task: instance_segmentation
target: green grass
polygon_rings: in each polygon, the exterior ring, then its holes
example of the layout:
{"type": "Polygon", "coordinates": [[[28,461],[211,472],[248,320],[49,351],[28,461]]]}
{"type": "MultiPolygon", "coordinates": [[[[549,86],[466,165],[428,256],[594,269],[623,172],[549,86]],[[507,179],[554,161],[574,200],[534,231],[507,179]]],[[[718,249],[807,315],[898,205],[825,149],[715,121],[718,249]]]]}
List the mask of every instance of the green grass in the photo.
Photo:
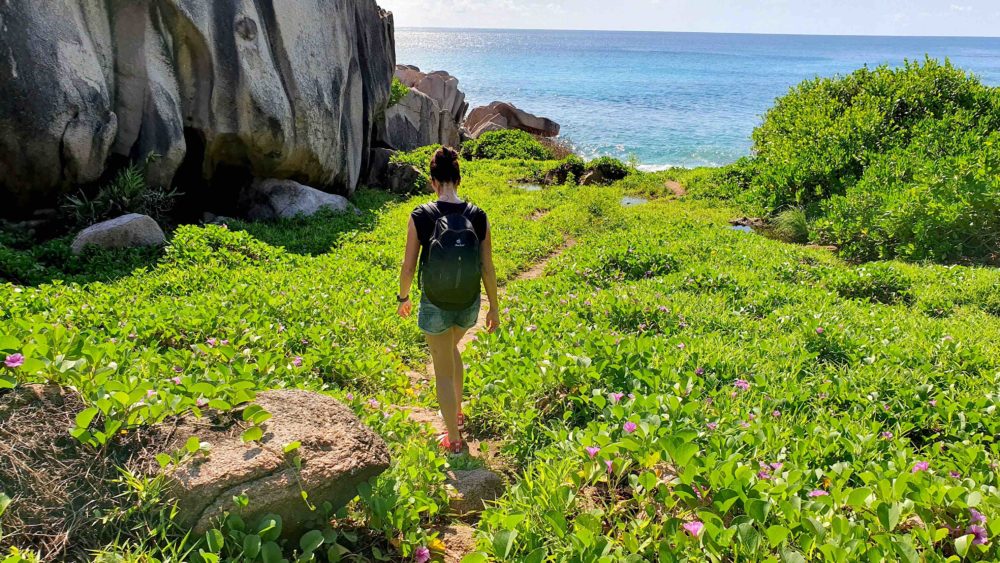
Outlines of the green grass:
{"type": "MultiPolygon", "coordinates": [[[[664,199],[626,210],[617,203],[623,193],[666,196],[662,181],[679,173],[632,174],[613,187],[518,190],[509,184],[537,172],[539,163],[476,161],[464,164],[462,193],[491,214],[499,278],[509,280],[574,237],[578,243],[549,265],[543,278],[508,284],[501,331],[478,337],[467,357],[470,430],[499,442],[516,469],[515,484],[482,521],[477,539],[483,558],[508,561],[779,560],[944,560],[958,552],[970,559],[996,560],[996,544],[970,545],[970,506],[986,515],[988,536],[999,534],[997,392],[1000,376],[1000,273],[986,268],[923,266],[888,261],[853,267],[830,254],[730,230],[726,222],[738,211],[709,201],[664,199]],[[681,527],[697,520],[705,527],[697,538],[681,527]],[[924,460],[930,470],[912,472],[924,460]]],[[[157,267],[108,283],[0,287],[0,354],[24,353],[27,361],[17,370],[0,368],[0,385],[47,380],[78,387],[98,416],[74,434],[97,445],[116,433],[210,401],[220,407],[252,399],[255,390],[291,386],[328,392],[348,404],[390,444],[394,465],[366,487],[326,534],[323,548],[409,560],[418,546],[435,546],[436,528],[446,523],[445,459],[430,436],[386,405],[433,405],[431,390],[411,387],[405,372],[428,361],[416,324],[396,319],[394,297],[407,215],[424,196],[400,202],[363,191],[361,219],[179,228],[157,267]]],[[[224,525],[224,548],[160,523],[123,529],[120,541],[102,549],[127,561],[206,549],[231,560],[243,557],[242,530],[224,525]]],[[[301,550],[297,541],[283,546],[286,558],[301,550]]],[[[141,503],[160,508],[163,499],[146,499],[141,503]]]]}

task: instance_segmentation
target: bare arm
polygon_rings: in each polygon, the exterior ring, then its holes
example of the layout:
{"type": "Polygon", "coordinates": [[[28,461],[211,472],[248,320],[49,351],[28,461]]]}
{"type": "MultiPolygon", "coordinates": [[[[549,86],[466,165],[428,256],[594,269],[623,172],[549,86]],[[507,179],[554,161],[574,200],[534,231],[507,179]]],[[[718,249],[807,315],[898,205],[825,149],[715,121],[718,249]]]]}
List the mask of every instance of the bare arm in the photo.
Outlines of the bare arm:
{"type": "MultiPolygon", "coordinates": [[[[398,295],[402,297],[408,297],[416,271],[419,256],[420,244],[417,234],[415,225],[411,217],[408,226],[408,230],[405,254],[400,276],[400,282],[398,295]]],[[[399,306],[399,311],[400,316],[407,317],[410,313],[412,305],[411,301],[408,300],[399,306]]]]}
{"type": "Polygon", "coordinates": [[[481,246],[482,274],[483,283],[489,302],[489,311],[487,317],[487,329],[491,332],[495,331],[499,326],[499,309],[497,281],[494,262],[493,260],[491,227],[487,224],[486,236],[481,246]]]}

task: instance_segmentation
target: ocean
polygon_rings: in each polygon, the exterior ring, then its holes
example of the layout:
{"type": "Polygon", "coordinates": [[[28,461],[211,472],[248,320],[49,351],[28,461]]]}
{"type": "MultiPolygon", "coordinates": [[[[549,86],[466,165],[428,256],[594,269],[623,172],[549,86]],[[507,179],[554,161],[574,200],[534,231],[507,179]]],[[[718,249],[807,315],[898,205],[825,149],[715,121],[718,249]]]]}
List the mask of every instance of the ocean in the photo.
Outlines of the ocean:
{"type": "Polygon", "coordinates": [[[1000,38],[869,37],[579,31],[434,29],[403,28],[396,31],[398,63],[418,65],[423,71],[443,69],[456,76],[473,107],[497,100],[507,101],[530,112],[552,118],[562,125],[562,134],[585,156],[610,155],[625,159],[633,156],[646,168],[713,166],[731,162],[751,152],[750,134],[775,99],[805,79],[848,73],[864,65],[900,65],[906,60],[921,60],[926,56],[951,59],[952,63],[979,76],[986,83],[1000,86],[1000,38]]]}

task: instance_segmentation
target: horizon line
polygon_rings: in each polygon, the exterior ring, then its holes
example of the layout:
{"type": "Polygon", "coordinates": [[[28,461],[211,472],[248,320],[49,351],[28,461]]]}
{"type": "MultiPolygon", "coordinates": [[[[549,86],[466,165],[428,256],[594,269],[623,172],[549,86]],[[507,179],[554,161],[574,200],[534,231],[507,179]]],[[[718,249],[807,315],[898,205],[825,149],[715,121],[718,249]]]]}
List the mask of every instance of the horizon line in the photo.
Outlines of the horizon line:
{"type": "Polygon", "coordinates": [[[1000,39],[1000,36],[958,35],[899,35],[869,34],[836,33],[820,34],[796,33],[762,32],[700,31],[648,30],[561,28],[508,28],[465,26],[397,26],[396,30],[473,31],[512,31],[535,32],[553,31],[566,32],[596,32],[631,33],[688,34],[734,35],[778,36],[795,37],[860,38],[893,38],[916,39],[922,38],[937,39],[1000,39]]]}

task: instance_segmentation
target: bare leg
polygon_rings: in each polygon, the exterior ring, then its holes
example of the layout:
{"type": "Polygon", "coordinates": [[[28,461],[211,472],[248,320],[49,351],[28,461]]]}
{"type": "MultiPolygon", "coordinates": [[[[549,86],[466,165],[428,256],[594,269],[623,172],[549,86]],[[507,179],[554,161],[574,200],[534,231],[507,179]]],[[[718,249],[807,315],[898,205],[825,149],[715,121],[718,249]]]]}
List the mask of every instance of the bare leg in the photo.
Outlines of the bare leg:
{"type": "Polygon", "coordinates": [[[447,429],[449,442],[454,442],[460,439],[460,433],[458,428],[457,417],[459,405],[456,401],[455,385],[454,380],[456,351],[452,332],[448,330],[445,334],[436,336],[426,335],[433,361],[436,381],[436,393],[443,418],[447,429]]]}
{"type": "Polygon", "coordinates": [[[452,329],[454,337],[454,359],[455,364],[453,381],[456,394],[456,399],[459,406],[459,411],[461,411],[461,405],[464,395],[464,364],[460,352],[458,348],[458,344],[465,335],[468,330],[458,327],[452,329]]]}

